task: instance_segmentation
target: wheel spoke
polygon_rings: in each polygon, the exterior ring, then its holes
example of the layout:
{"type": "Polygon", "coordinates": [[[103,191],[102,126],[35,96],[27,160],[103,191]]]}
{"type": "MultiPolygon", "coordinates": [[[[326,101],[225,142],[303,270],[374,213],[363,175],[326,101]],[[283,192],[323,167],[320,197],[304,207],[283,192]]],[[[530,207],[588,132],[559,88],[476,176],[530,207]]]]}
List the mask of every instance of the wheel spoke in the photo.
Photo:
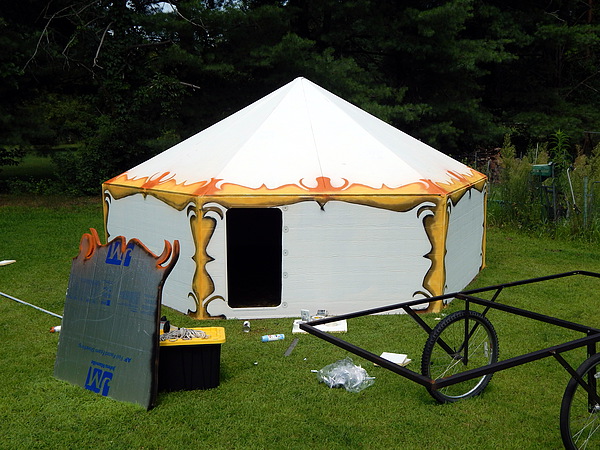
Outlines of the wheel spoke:
{"type": "Polygon", "coordinates": [[[562,402],[560,416],[561,434],[565,447],[582,449],[589,448],[598,448],[600,444],[600,403],[590,403],[590,398],[594,397],[593,392],[597,393],[596,380],[600,363],[600,354],[596,354],[584,361],[577,370],[578,377],[572,377],[567,386],[562,402]],[[580,380],[586,380],[587,387],[593,389],[591,394],[581,385],[580,380]]]}
{"type": "MultiPolygon", "coordinates": [[[[446,317],[433,329],[425,346],[422,361],[422,373],[432,379],[443,379],[470,369],[486,365],[497,360],[498,350],[496,334],[489,320],[479,313],[472,311],[459,311],[446,317]],[[467,329],[465,321],[470,324],[467,329]]],[[[491,378],[491,374],[481,377],[450,385],[437,390],[433,389],[429,390],[432,396],[441,402],[449,402],[479,394],[485,387],[491,378]]]]}
{"type": "Polygon", "coordinates": [[[580,431],[573,436],[573,439],[576,444],[579,443],[580,438],[585,434],[586,434],[585,438],[582,441],[584,445],[578,448],[586,448],[590,438],[598,429],[598,425],[592,427],[593,421],[588,422],[580,431]]]}
{"type": "Polygon", "coordinates": [[[451,375],[452,375],[458,372],[451,369],[454,369],[462,360],[462,358],[456,359],[453,358],[453,362],[449,364],[443,372],[438,376],[436,376],[436,380],[437,379],[445,378],[447,373],[451,371],[451,375]]]}
{"type": "Polygon", "coordinates": [[[573,440],[576,444],[579,443],[581,438],[583,437],[582,444],[584,444],[577,447],[580,448],[586,448],[588,443],[591,438],[600,427],[600,423],[598,423],[598,415],[592,411],[588,415],[585,419],[581,421],[583,425],[579,431],[573,434],[573,440]]]}

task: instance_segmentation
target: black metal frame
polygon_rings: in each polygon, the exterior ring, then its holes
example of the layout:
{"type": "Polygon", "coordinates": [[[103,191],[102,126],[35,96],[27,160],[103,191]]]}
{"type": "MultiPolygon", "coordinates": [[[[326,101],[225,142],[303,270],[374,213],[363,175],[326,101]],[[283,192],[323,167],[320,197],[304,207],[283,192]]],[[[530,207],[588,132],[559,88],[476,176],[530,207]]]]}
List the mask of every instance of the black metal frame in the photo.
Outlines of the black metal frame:
{"type": "Polygon", "coordinates": [[[431,389],[437,389],[541,359],[552,356],[579,382],[599,404],[600,400],[587,384],[565,360],[560,353],[585,346],[589,357],[596,353],[596,344],[600,339],[600,329],[591,327],[496,302],[499,295],[506,288],[524,285],[578,275],[600,278],[600,273],[585,271],[573,271],[563,273],[452,293],[438,296],[395,304],[317,320],[300,324],[301,329],[356,355],[431,389]],[[576,331],[584,333],[585,337],[504,360],[435,380],[403,367],[329,333],[319,330],[317,325],[401,309],[413,318],[429,335],[433,330],[411,307],[442,300],[457,299],[465,301],[465,310],[469,310],[472,303],[485,307],[483,316],[491,309],[495,309],[576,331]],[[476,296],[475,294],[495,291],[490,301],[476,296]]]}

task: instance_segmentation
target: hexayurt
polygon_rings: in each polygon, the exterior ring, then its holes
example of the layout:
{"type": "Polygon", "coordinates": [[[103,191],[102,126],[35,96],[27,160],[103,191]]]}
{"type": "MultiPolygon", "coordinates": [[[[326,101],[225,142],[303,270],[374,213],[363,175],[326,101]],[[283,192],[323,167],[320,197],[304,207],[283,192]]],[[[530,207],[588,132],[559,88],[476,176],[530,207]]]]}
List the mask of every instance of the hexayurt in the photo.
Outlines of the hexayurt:
{"type": "MultiPolygon", "coordinates": [[[[462,290],[485,265],[486,176],[413,138],[302,77],[298,78],[227,118],[103,184],[105,225],[108,239],[120,235],[141,240],[152,251],[160,253],[165,241],[180,241],[180,259],[163,287],[163,304],[201,319],[219,316],[234,318],[299,317],[301,308],[313,313],[323,308],[333,315],[462,290]]],[[[430,310],[440,309],[441,305],[429,305],[430,310]]]]}

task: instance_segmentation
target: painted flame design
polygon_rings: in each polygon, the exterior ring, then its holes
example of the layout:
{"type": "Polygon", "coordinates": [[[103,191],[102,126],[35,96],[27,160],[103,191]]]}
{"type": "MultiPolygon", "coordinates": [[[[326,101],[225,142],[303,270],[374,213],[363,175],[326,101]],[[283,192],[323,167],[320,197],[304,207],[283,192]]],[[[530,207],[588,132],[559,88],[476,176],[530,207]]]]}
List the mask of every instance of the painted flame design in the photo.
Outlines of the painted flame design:
{"type": "Polygon", "coordinates": [[[270,188],[264,184],[257,188],[243,186],[217,178],[188,184],[184,182],[176,182],[176,175],[170,172],[165,172],[157,176],[144,177],[136,179],[130,178],[124,173],[106,182],[106,187],[117,186],[124,188],[132,188],[136,192],[143,191],[150,194],[152,190],[199,196],[240,195],[304,195],[308,194],[321,195],[325,194],[334,195],[366,195],[370,194],[383,195],[447,195],[459,189],[471,186],[485,179],[484,175],[470,168],[470,174],[462,174],[452,171],[448,171],[449,181],[435,181],[428,179],[423,179],[394,188],[390,188],[384,184],[378,187],[374,187],[358,183],[352,183],[344,178],[341,186],[334,186],[330,177],[316,177],[316,187],[311,187],[305,178],[296,183],[270,188]]]}
{"type": "MultiPolygon", "coordinates": [[[[378,188],[344,180],[340,186],[335,186],[329,177],[318,177],[313,188],[307,179],[273,188],[268,187],[264,184],[257,188],[243,186],[217,178],[188,184],[176,181],[176,174],[168,172],[135,179],[122,174],[104,183],[103,187],[115,200],[137,194],[150,195],[181,211],[193,202],[196,212],[191,223],[196,247],[195,257],[200,266],[194,275],[193,286],[194,295],[197,300],[197,310],[190,313],[197,318],[208,318],[205,301],[214,297],[214,286],[204,266],[209,259],[206,249],[215,226],[215,220],[202,214],[204,204],[215,202],[225,208],[245,206],[264,207],[287,205],[303,201],[316,201],[323,207],[328,201],[337,200],[397,211],[408,211],[418,205],[428,202],[429,217],[423,219],[424,226],[431,244],[431,252],[426,256],[433,263],[422,284],[431,295],[438,295],[444,292],[445,275],[444,264],[446,225],[448,219],[447,202],[452,201],[455,205],[460,198],[472,189],[484,191],[488,177],[470,168],[467,174],[447,170],[448,178],[445,182],[423,179],[397,187],[389,187],[382,183],[378,188]]],[[[108,220],[109,202],[105,201],[104,210],[105,225],[108,220]]],[[[436,311],[441,308],[441,304],[431,304],[429,310],[436,311]]]]}

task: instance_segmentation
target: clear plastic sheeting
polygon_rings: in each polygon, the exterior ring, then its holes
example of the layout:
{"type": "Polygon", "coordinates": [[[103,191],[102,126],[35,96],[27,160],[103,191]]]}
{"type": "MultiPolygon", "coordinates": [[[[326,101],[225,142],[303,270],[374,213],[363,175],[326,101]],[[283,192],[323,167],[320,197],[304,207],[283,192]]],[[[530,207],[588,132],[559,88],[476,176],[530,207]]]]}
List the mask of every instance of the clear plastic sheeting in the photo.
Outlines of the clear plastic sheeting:
{"type": "Polygon", "coordinates": [[[370,377],[363,367],[355,365],[352,358],[348,357],[326,366],[317,372],[317,379],[332,388],[343,387],[348,391],[357,393],[372,385],[375,381],[375,377],[370,377]]]}

